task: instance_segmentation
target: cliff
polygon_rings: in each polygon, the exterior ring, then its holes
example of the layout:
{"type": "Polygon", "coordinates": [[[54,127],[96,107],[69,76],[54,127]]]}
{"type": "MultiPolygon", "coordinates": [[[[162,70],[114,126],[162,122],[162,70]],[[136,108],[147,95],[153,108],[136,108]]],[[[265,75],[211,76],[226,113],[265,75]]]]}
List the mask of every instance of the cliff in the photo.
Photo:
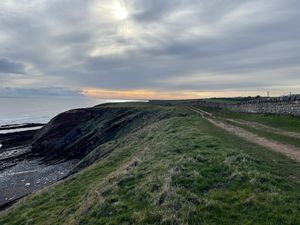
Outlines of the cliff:
{"type": "Polygon", "coordinates": [[[93,108],[77,109],[65,112],[52,119],[48,124],[35,134],[32,146],[32,153],[36,156],[41,156],[45,162],[55,162],[73,159],[81,159],[98,146],[115,138],[120,137],[154,122],[175,115],[171,108],[166,108],[158,106],[154,107],[145,106],[145,107],[134,107],[129,107],[133,104],[125,104],[117,106],[114,104],[99,105],[93,108]]]}

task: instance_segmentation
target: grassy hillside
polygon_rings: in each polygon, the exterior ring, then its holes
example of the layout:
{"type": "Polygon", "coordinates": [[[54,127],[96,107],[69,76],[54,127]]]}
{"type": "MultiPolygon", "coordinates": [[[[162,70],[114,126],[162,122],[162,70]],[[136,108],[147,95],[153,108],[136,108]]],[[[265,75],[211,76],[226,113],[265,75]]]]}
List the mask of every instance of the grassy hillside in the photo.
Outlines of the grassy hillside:
{"type": "MultiPolygon", "coordinates": [[[[90,166],[79,172],[53,186],[26,198],[7,211],[0,214],[0,224],[39,224],[43,225],[51,224],[198,224],[216,225],[251,224],[300,224],[300,184],[300,165],[286,157],[282,155],[249,143],[215,127],[205,120],[183,108],[175,107],[171,111],[177,111],[150,123],[137,130],[132,131],[99,146],[82,161],[82,168],[90,166]]],[[[140,110],[149,107],[144,105],[140,110]]]]}

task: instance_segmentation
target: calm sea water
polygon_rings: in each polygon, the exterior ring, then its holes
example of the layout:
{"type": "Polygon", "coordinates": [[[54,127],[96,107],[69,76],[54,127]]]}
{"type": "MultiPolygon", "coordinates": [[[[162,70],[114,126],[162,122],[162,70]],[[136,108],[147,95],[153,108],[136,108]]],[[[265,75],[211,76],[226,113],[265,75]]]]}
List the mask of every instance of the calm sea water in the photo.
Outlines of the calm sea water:
{"type": "Polygon", "coordinates": [[[52,118],[60,113],[71,109],[89,107],[108,102],[120,102],[123,100],[105,100],[88,97],[0,97],[0,125],[14,124],[33,123],[46,123],[52,118]]]}

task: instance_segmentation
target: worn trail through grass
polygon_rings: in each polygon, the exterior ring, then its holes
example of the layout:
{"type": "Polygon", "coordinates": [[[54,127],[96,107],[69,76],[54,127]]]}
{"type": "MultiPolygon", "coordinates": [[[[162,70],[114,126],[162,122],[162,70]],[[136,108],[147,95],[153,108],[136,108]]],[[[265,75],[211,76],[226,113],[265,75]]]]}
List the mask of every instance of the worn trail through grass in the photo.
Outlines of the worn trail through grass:
{"type": "Polygon", "coordinates": [[[284,154],[297,161],[300,162],[300,149],[294,146],[288,145],[259,136],[240,127],[235,126],[218,120],[210,113],[195,107],[190,107],[191,110],[197,113],[203,118],[207,119],[208,121],[216,126],[225,130],[250,142],[255,143],[277,152],[284,154]]]}
{"type": "Polygon", "coordinates": [[[266,130],[271,132],[277,134],[289,137],[296,138],[300,139],[300,134],[295,132],[287,131],[282,129],[276,128],[262,124],[257,122],[241,120],[231,119],[226,119],[227,121],[237,123],[241,125],[245,125],[251,127],[255,129],[266,130]]]}

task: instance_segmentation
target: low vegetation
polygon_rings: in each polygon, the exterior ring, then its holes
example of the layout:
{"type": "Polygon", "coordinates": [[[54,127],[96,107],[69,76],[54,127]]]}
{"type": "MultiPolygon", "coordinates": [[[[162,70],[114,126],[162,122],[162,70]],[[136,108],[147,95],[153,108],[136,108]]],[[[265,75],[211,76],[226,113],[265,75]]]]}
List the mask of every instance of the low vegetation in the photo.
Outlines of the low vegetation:
{"type": "MultiPolygon", "coordinates": [[[[33,224],[45,225],[50,224],[111,224],[163,224],[167,225],[176,224],[231,225],[238,224],[249,225],[256,224],[300,225],[300,164],[280,154],[247,142],[216,127],[192,112],[179,106],[172,109],[181,112],[171,114],[141,128],[102,144],[89,154],[82,162],[82,170],[77,168],[77,173],[51,187],[24,199],[8,210],[0,214],[0,224],[18,225],[33,224]]],[[[279,123],[272,119],[267,119],[266,124],[279,123]]],[[[140,110],[147,107],[144,103],[140,110]]]]}
{"type": "Polygon", "coordinates": [[[289,116],[273,115],[265,114],[267,115],[257,114],[242,113],[232,112],[228,110],[220,109],[203,108],[207,111],[211,113],[219,119],[228,123],[242,128],[250,132],[262,137],[285,144],[291,145],[300,148],[300,121],[299,117],[289,116]]]}
{"type": "Polygon", "coordinates": [[[231,119],[237,119],[260,123],[269,126],[276,128],[283,129],[287,131],[296,132],[300,133],[300,121],[299,117],[291,116],[284,116],[278,115],[264,114],[266,115],[260,114],[240,113],[236,112],[232,112],[228,110],[224,109],[205,108],[205,110],[212,113],[218,117],[218,118],[231,119]]]}
{"type": "Polygon", "coordinates": [[[257,128],[246,125],[241,124],[237,122],[227,121],[229,123],[235,126],[241,127],[242,128],[252,133],[256,134],[261,137],[264,137],[271,140],[279,142],[285,144],[291,145],[296,147],[300,149],[300,136],[298,137],[291,137],[284,134],[286,133],[280,133],[282,134],[276,132],[276,133],[272,130],[265,129],[261,128],[257,128]]]}

